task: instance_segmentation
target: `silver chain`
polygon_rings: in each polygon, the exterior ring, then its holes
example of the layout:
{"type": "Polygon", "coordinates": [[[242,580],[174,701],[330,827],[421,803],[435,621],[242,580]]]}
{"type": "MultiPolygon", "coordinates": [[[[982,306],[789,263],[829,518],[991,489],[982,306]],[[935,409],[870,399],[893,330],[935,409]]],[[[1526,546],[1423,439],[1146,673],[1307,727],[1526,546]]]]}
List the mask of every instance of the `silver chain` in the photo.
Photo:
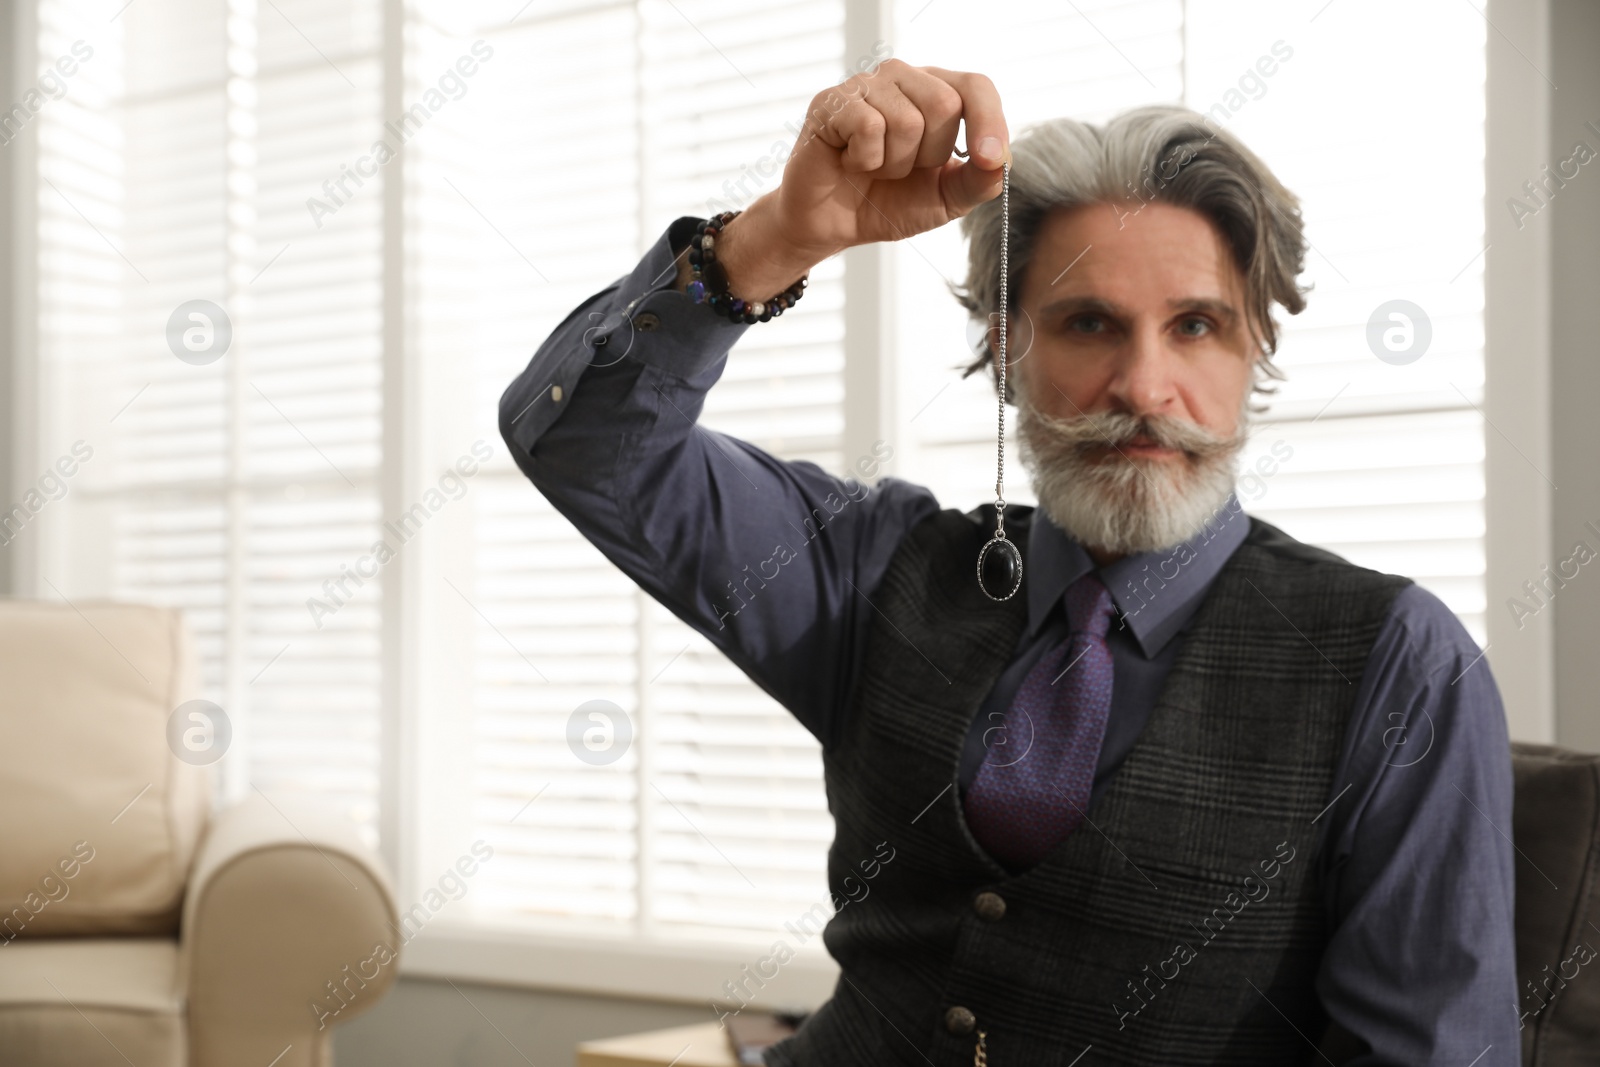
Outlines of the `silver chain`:
{"type": "Polygon", "coordinates": [[[1004,537],[1003,512],[1006,506],[1003,493],[1005,446],[1005,420],[1008,342],[1007,329],[1009,256],[1009,160],[1003,164],[1001,266],[1000,289],[1000,340],[998,360],[998,376],[999,388],[998,411],[996,504],[998,536],[1004,537]]]}

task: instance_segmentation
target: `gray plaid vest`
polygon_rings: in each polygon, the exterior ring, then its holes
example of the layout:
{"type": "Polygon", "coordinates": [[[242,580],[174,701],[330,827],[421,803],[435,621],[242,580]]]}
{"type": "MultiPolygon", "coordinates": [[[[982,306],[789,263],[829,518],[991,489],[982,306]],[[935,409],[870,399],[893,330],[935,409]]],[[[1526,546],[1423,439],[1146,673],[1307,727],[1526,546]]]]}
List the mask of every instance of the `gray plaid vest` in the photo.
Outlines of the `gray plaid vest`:
{"type": "MultiPolygon", "coordinates": [[[[1327,1022],[1312,987],[1327,933],[1314,860],[1320,812],[1329,804],[1355,692],[1377,633],[1407,579],[1360,568],[1256,519],[1196,613],[1144,730],[1083,826],[1032,870],[1011,877],[980,849],[964,824],[956,781],[964,734],[1012,655],[1027,618],[1025,591],[1004,604],[986,599],[973,572],[979,547],[994,528],[993,506],[964,514],[951,509],[930,517],[907,535],[870,600],[874,620],[846,723],[824,762],[827,794],[837,829],[829,860],[830,889],[843,902],[822,934],[842,973],[833,996],[794,1036],[766,1053],[771,1067],[971,1066],[980,1028],[992,1067],[1091,1067],[1098,1064],[1291,1064],[1309,1060],[1327,1022]]],[[[1025,550],[1030,507],[1007,508],[1007,533],[1025,550]]]]}

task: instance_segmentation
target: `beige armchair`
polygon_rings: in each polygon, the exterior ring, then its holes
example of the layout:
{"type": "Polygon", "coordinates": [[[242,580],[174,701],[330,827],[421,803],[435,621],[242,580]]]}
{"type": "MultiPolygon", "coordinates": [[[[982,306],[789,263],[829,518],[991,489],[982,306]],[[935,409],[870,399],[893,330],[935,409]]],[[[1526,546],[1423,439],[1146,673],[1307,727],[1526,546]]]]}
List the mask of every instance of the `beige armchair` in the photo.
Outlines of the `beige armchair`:
{"type": "Polygon", "coordinates": [[[323,1067],[331,1062],[331,1029],[376,1004],[397,978],[397,908],[388,875],[348,822],[256,792],[236,806],[212,813],[209,768],[178,759],[169,743],[169,719],[196,692],[194,665],[181,616],[174,610],[102,603],[69,605],[0,600],[0,989],[0,1062],[10,1067],[93,1067],[97,1065],[323,1067]]]}

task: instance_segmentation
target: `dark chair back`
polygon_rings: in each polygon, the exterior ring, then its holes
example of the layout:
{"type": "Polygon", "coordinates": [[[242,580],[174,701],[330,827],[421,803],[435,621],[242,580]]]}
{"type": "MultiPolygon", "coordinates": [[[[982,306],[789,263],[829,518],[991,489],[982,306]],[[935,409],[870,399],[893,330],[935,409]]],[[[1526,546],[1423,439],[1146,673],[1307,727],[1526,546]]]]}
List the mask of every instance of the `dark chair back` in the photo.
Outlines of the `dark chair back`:
{"type": "Polygon", "coordinates": [[[1553,746],[1515,743],[1512,750],[1515,788],[1512,836],[1516,846],[1516,946],[1518,981],[1518,1009],[1522,1016],[1523,1064],[1527,1067],[1558,1067],[1600,1063],[1600,910],[1597,906],[1597,868],[1600,864],[1600,756],[1553,746]]]}

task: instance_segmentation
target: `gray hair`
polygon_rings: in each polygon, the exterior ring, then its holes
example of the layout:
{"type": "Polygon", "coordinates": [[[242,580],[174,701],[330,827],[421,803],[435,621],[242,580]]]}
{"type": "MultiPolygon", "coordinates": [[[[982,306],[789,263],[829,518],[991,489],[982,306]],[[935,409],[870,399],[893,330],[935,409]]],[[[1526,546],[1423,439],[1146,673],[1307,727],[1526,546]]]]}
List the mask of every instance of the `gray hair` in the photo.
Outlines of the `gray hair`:
{"type": "MultiPolygon", "coordinates": [[[[1304,309],[1306,291],[1295,282],[1303,267],[1306,247],[1298,198],[1283,186],[1261,160],[1224,128],[1210,126],[1201,114],[1178,106],[1158,105],[1131,109],[1098,126],[1063,117],[1031,125],[1014,138],[1010,183],[1009,312],[1016,313],[1024,273],[1029,266],[1040,229],[1050,212],[1083,204],[1159,201],[1196,210],[1214,225],[1226,241],[1242,277],[1250,338],[1257,349],[1255,390],[1270,394],[1262,378],[1283,379],[1282,371],[1270,360],[1277,347],[1278,329],[1269,312],[1274,301],[1295,315],[1304,309]]],[[[970,243],[966,284],[949,288],[974,319],[987,326],[999,310],[1001,201],[998,195],[961,218],[961,230],[970,243]]],[[[985,335],[978,358],[964,369],[963,378],[995,362],[985,335]]]]}

